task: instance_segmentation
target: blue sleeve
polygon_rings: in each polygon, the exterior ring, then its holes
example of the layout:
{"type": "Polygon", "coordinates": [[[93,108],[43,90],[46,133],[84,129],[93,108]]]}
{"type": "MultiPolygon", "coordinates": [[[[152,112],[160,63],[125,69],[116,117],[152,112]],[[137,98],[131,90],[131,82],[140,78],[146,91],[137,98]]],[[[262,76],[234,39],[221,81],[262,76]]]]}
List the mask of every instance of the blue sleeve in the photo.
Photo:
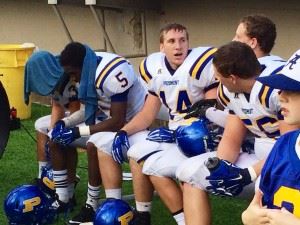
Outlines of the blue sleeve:
{"type": "Polygon", "coordinates": [[[116,94],[112,96],[111,97],[111,102],[123,102],[127,101],[128,97],[129,90],[128,88],[125,92],[116,94]]]}

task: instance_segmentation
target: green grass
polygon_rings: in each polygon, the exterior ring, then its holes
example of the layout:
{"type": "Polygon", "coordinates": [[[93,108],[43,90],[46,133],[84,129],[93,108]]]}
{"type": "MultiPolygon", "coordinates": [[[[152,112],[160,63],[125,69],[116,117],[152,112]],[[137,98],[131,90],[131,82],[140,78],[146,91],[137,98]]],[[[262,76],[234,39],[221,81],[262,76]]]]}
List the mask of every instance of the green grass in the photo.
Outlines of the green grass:
{"type": "MultiPolygon", "coordinates": [[[[8,144],[5,152],[0,162],[0,225],[4,225],[8,224],[3,209],[3,201],[9,191],[18,185],[29,183],[32,179],[36,177],[38,172],[36,157],[35,153],[36,149],[36,143],[23,128],[11,132],[8,144]]],[[[227,198],[212,197],[213,221],[213,225],[241,225],[240,215],[246,207],[248,203],[246,200],[227,198]]],[[[80,176],[81,180],[76,189],[76,196],[78,204],[74,211],[70,216],[77,212],[86,200],[87,178],[87,162],[85,152],[79,154],[79,160],[77,172],[80,176]]],[[[159,197],[155,197],[153,204],[152,217],[152,225],[174,225],[176,224],[169,212],[160,201],[159,197]]],[[[49,114],[50,110],[49,107],[33,104],[32,107],[32,118],[28,120],[23,120],[22,124],[35,138],[34,121],[41,116],[49,114]]],[[[131,182],[125,181],[123,188],[123,193],[128,194],[132,193],[132,189],[131,182]]],[[[55,225],[63,225],[64,223],[62,218],[56,222],[55,225]]],[[[135,202],[131,199],[130,203],[133,207],[135,202]]],[[[102,192],[100,197],[104,198],[104,192],[102,192]]],[[[125,170],[128,170],[128,166],[125,166],[125,170]]]]}

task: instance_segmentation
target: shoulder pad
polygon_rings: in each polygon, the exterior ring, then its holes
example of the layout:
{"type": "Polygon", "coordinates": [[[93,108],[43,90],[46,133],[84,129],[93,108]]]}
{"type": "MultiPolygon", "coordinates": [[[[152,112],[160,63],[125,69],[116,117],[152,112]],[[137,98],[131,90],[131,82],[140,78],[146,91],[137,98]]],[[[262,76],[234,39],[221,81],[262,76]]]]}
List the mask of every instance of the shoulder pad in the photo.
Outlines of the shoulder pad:
{"type": "Polygon", "coordinates": [[[159,52],[158,53],[154,53],[150,55],[142,61],[139,68],[139,72],[143,80],[147,83],[150,81],[155,73],[154,72],[159,65],[163,62],[164,58],[164,54],[159,52]]]}
{"type": "Polygon", "coordinates": [[[111,72],[117,68],[120,65],[124,63],[128,63],[126,59],[122,57],[118,56],[116,57],[115,57],[106,64],[99,72],[100,73],[96,75],[97,77],[95,82],[96,84],[96,88],[98,88],[102,90],[103,92],[103,86],[104,82],[111,72]]]}
{"type": "Polygon", "coordinates": [[[217,48],[211,47],[207,48],[198,48],[191,50],[194,51],[199,51],[199,55],[191,67],[189,72],[191,77],[195,78],[195,79],[199,80],[202,72],[207,64],[211,61],[213,57],[213,52],[214,54],[217,50],[217,48]]]}
{"type": "Polygon", "coordinates": [[[224,86],[220,83],[218,87],[218,92],[217,90],[218,95],[218,99],[222,104],[224,107],[228,107],[227,106],[230,102],[230,100],[228,96],[227,97],[224,90],[224,86]]]}

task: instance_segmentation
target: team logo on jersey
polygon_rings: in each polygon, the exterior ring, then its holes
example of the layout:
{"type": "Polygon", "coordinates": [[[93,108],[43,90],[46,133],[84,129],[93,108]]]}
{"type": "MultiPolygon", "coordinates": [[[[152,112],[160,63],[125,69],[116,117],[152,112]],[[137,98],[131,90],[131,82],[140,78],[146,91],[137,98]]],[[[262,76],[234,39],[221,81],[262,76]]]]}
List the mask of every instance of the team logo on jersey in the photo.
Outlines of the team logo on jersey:
{"type": "Polygon", "coordinates": [[[179,84],[179,80],[173,80],[175,81],[170,80],[172,81],[163,81],[163,85],[168,86],[174,85],[178,85],[179,84]]]}
{"type": "Polygon", "coordinates": [[[290,64],[289,68],[290,70],[295,69],[293,67],[297,62],[300,58],[300,55],[295,54],[294,58],[290,59],[287,64],[286,66],[288,66],[290,64]]]}
{"type": "Polygon", "coordinates": [[[160,69],[162,68],[158,69],[157,74],[162,74],[162,69],[160,69]]]}
{"type": "Polygon", "coordinates": [[[242,108],[243,113],[246,114],[252,114],[253,112],[253,108],[248,109],[242,108]]]}

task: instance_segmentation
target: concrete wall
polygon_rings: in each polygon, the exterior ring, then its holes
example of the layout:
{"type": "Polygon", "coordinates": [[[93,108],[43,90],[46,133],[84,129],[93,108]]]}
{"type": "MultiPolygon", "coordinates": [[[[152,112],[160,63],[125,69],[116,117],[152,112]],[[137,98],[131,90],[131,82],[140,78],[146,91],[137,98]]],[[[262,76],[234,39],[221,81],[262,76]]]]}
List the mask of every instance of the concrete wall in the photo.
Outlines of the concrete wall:
{"type": "MultiPolygon", "coordinates": [[[[249,14],[262,13],[270,17],[277,25],[278,37],[273,53],[288,58],[299,46],[300,16],[299,12],[300,4],[297,0],[287,0],[283,2],[279,0],[262,0],[243,1],[233,0],[229,1],[215,0],[161,0],[159,10],[146,10],[145,19],[146,26],[143,26],[143,14],[136,9],[125,8],[97,8],[97,12],[100,18],[104,18],[107,32],[117,53],[122,55],[135,54],[151,53],[157,51],[159,46],[159,28],[167,22],[177,22],[185,24],[189,30],[191,47],[211,45],[218,46],[230,41],[233,36],[240,17],[249,14]],[[146,43],[144,42],[143,31],[146,27],[146,43]]],[[[48,5],[46,0],[0,0],[0,43],[19,43],[30,42],[34,43],[41,49],[49,50],[57,55],[69,41],[63,27],[52,6],[48,5]]],[[[62,15],[73,39],[88,44],[95,49],[106,49],[103,35],[89,7],[84,5],[84,0],[73,0],[74,4],[62,0],[62,4],[57,5],[62,15]]],[[[136,69],[142,58],[130,59],[136,69]]],[[[121,2],[129,2],[125,0],[117,0],[121,2]]]]}
{"type": "Polygon", "coordinates": [[[300,16],[299,12],[300,6],[300,2],[295,0],[293,1],[267,0],[263,1],[259,0],[245,1],[241,1],[237,0],[233,1],[211,0],[204,0],[198,1],[194,0],[186,1],[176,1],[166,0],[162,2],[163,13],[160,19],[161,24],[168,22],[176,21],[185,24],[189,29],[191,38],[190,41],[192,46],[200,45],[213,45],[218,46],[226,42],[231,40],[235,32],[236,27],[240,18],[249,14],[261,13],[267,15],[276,23],[278,36],[273,53],[280,55],[285,58],[288,58],[296,49],[300,48],[300,16]]]}
{"type": "MultiPolygon", "coordinates": [[[[160,11],[150,10],[146,12],[147,44],[147,49],[149,53],[158,50],[158,36],[159,28],[164,24],[168,22],[179,22],[184,24],[189,28],[191,40],[191,46],[204,45],[220,45],[232,39],[237,24],[240,17],[253,13],[262,13],[272,18],[277,25],[278,33],[277,41],[274,53],[287,57],[296,49],[299,47],[300,13],[299,15],[300,4],[297,0],[283,2],[278,0],[264,0],[266,1],[254,0],[245,2],[241,1],[203,0],[189,0],[185,1],[171,0],[162,0],[160,11]]],[[[1,43],[14,43],[33,42],[42,49],[46,49],[58,54],[69,41],[58,18],[50,5],[48,5],[46,0],[0,0],[0,37],[1,43]]],[[[116,9],[106,8],[104,11],[105,23],[109,37],[110,37],[113,45],[118,53],[123,55],[143,53],[145,49],[145,45],[142,40],[140,13],[136,10],[124,9],[116,9]]],[[[104,49],[104,44],[103,35],[93,16],[89,7],[84,5],[84,1],[80,4],[60,4],[58,7],[74,40],[87,43],[95,49],[104,49]]],[[[97,13],[101,15],[101,11],[98,7],[97,13]]]]}

